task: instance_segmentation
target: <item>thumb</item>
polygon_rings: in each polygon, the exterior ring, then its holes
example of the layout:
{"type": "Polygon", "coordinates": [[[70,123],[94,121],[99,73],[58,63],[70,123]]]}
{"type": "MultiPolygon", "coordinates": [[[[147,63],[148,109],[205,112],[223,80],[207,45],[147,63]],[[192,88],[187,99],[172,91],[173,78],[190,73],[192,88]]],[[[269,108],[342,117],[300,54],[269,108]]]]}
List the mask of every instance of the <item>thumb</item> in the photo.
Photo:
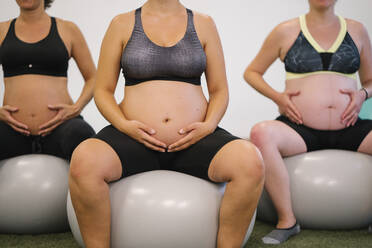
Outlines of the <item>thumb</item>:
{"type": "Polygon", "coordinates": [[[194,123],[191,124],[179,130],[180,135],[181,134],[184,134],[189,132],[195,129],[196,128],[196,124],[194,123]]]}
{"type": "Polygon", "coordinates": [[[48,105],[48,108],[51,110],[58,110],[63,108],[63,105],[61,104],[58,104],[54,105],[48,105]]]}
{"type": "Polygon", "coordinates": [[[11,106],[7,105],[6,104],[3,108],[9,112],[17,112],[18,110],[18,108],[16,107],[11,106]]]}
{"type": "Polygon", "coordinates": [[[300,91],[298,90],[289,90],[287,93],[287,94],[289,97],[296,96],[300,95],[300,91]]]}
{"type": "Polygon", "coordinates": [[[340,89],[340,91],[342,94],[346,94],[351,95],[353,92],[353,90],[349,89],[340,89]]]}
{"type": "Polygon", "coordinates": [[[141,129],[147,133],[151,135],[153,135],[157,132],[152,128],[151,128],[146,125],[142,123],[140,123],[139,128],[141,129]]]}

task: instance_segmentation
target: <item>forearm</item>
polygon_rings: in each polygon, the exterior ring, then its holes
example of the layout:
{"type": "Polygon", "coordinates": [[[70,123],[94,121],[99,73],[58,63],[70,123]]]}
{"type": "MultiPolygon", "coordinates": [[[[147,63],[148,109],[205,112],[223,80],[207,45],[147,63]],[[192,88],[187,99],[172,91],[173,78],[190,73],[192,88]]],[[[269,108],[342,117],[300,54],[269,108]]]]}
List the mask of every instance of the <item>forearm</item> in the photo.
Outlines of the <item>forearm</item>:
{"type": "Polygon", "coordinates": [[[79,114],[90,101],[93,97],[94,85],[95,81],[95,77],[93,77],[88,80],[85,83],[81,93],[78,99],[74,104],[76,107],[79,114]]]}
{"type": "Polygon", "coordinates": [[[227,90],[218,90],[218,91],[210,93],[209,94],[209,102],[205,119],[204,123],[205,122],[209,124],[212,132],[214,131],[218,124],[221,120],[227,108],[229,99],[228,92],[227,90]]]}
{"type": "Polygon", "coordinates": [[[280,93],[271,87],[263,78],[262,74],[259,73],[254,71],[246,71],[245,75],[244,73],[244,78],[246,82],[250,85],[256,90],[263,95],[267,97],[275,102],[277,102],[280,96],[280,93]]]}
{"type": "Polygon", "coordinates": [[[97,106],[97,107],[106,120],[111,123],[114,127],[123,132],[126,132],[123,128],[127,120],[121,110],[114,97],[113,93],[103,89],[96,89],[94,92],[94,99],[97,106]]]}

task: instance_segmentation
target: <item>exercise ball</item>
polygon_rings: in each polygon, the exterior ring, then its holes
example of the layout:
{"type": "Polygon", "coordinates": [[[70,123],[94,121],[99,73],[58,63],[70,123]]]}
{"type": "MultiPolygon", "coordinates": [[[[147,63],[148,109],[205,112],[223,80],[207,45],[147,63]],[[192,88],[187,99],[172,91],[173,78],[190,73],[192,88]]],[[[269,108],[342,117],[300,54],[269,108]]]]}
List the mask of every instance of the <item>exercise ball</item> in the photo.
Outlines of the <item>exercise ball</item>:
{"type": "MultiPolygon", "coordinates": [[[[111,211],[111,247],[116,248],[128,247],[133,248],[216,248],[216,243],[220,203],[224,192],[224,185],[211,183],[195,177],[172,171],[158,170],[138,174],[125,178],[110,185],[111,211]]],[[[67,204],[68,218],[73,235],[80,246],[84,246],[72,204],[69,196],[67,204]]],[[[254,225],[255,215],[246,234],[245,242],[247,241],[254,225]]]]}
{"type": "MultiPolygon", "coordinates": [[[[367,227],[372,221],[372,156],[356,152],[341,150],[320,150],[289,157],[284,159],[289,174],[292,205],[295,216],[303,228],[316,229],[355,229],[367,227]]],[[[259,202],[257,212],[257,217],[261,220],[275,223],[277,219],[276,211],[266,191],[264,191],[259,202]]]]}
{"type": "Polygon", "coordinates": [[[68,230],[68,224],[66,208],[66,198],[68,190],[68,163],[64,160],[53,156],[45,155],[37,155],[33,154],[20,156],[0,161],[0,233],[7,234],[36,234],[60,232],[68,230]]]}

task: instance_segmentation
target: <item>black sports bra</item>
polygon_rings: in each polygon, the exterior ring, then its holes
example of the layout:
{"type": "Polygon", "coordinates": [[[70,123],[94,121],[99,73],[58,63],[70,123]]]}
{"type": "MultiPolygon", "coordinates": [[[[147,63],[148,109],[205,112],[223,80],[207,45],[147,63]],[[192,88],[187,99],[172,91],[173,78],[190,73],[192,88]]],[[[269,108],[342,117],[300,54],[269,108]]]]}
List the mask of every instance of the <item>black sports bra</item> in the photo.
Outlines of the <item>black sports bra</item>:
{"type": "Polygon", "coordinates": [[[68,52],[63,42],[58,33],[55,17],[51,17],[51,27],[48,35],[43,39],[35,43],[29,43],[22,41],[16,37],[15,30],[15,23],[16,19],[12,20],[7,34],[0,49],[1,62],[3,67],[4,77],[9,77],[27,74],[36,74],[61,77],[67,77],[67,73],[69,56],[68,52]]]}
{"type": "Polygon", "coordinates": [[[359,69],[360,65],[360,57],[358,49],[353,40],[347,31],[346,22],[343,18],[339,16],[341,27],[340,31],[336,40],[330,49],[326,50],[322,49],[318,43],[314,39],[307,28],[305,15],[299,17],[300,20],[301,31],[296,40],[285,56],[284,60],[285,68],[287,73],[286,77],[287,79],[300,78],[315,74],[334,73],[356,79],[356,73],[359,69]]]}
{"type": "Polygon", "coordinates": [[[123,73],[127,86],[135,85],[144,82],[154,80],[162,80],[177,81],[189,83],[200,86],[201,76],[206,67],[206,55],[195,30],[193,19],[193,14],[191,10],[187,9],[188,20],[186,33],[182,39],[176,45],[169,47],[165,47],[157,45],[150,40],[145,33],[142,25],[141,14],[141,7],[135,11],[135,24],[130,38],[122,54],[121,65],[123,73]]]}

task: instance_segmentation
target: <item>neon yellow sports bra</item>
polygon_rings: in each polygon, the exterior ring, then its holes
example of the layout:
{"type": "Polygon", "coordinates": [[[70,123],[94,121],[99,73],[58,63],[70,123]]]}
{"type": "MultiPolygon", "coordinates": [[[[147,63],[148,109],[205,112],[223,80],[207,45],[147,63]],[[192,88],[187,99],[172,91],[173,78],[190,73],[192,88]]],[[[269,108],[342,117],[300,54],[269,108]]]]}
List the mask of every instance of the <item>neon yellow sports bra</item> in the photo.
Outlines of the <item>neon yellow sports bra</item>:
{"type": "Polygon", "coordinates": [[[299,16],[301,30],[296,40],[285,56],[284,61],[286,72],[286,80],[300,78],[316,74],[328,74],[326,73],[338,74],[355,79],[356,79],[356,73],[359,69],[360,65],[360,57],[358,49],[348,32],[345,19],[339,16],[341,28],[337,38],[329,50],[324,50],[315,40],[311,35],[307,27],[305,15],[299,16]]]}

